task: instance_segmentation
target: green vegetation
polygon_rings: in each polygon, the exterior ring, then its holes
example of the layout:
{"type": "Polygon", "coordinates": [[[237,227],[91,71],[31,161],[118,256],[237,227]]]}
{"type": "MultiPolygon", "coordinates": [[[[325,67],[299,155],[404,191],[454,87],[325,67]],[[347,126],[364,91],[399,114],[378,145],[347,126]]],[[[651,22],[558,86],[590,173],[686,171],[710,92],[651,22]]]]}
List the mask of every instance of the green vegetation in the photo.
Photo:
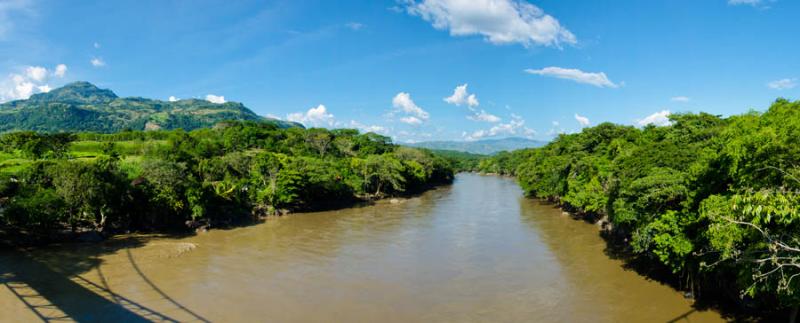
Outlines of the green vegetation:
{"type": "Polygon", "coordinates": [[[800,164],[800,102],[777,100],[765,114],[755,112],[724,118],[703,113],[672,115],[670,126],[637,128],[606,123],[584,130],[577,134],[561,135],[545,147],[498,155],[480,163],[483,171],[516,175],[526,194],[555,201],[583,216],[604,221],[609,237],[617,238],[637,260],[665,269],[680,282],[679,286],[696,294],[741,295],[738,304],[760,309],[792,308],[793,317],[800,302],[800,164]]]}
{"type": "Polygon", "coordinates": [[[110,234],[132,230],[168,230],[202,226],[217,226],[290,211],[318,210],[349,205],[359,201],[422,191],[432,186],[452,182],[453,171],[448,161],[427,151],[393,145],[389,138],[371,133],[363,134],[351,129],[327,130],[323,129],[281,128],[268,122],[222,122],[211,129],[160,131],[129,131],[111,134],[88,133],[68,134],[52,134],[28,132],[11,132],[0,137],[0,230],[45,237],[61,232],[93,231],[110,234]]]}
{"type": "Polygon", "coordinates": [[[302,127],[298,124],[260,117],[240,103],[230,102],[216,104],[205,100],[191,99],[171,102],[134,97],[128,98],[119,98],[110,90],[98,88],[88,82],[75,82],[46,93],[35,94],[26,100],[21,100],[0,104],[0,132],[27,130],[45,132],[79,132],[86,131],[106,133],[113,133],[129,129],[138,130],[180,129],[191,130],[211,126],[221,121],[228,120],[257,121],[270,122],[283,128],[290,127],[302,127]]]}
{"type": "Polygon", "coordinates": [[[445,159],[450,162],[452,168],[457,172],[474,172],[478,171],[480,162],[489,156],[458,151],[448,150],[429,150],[434,154],[445,159]]]}

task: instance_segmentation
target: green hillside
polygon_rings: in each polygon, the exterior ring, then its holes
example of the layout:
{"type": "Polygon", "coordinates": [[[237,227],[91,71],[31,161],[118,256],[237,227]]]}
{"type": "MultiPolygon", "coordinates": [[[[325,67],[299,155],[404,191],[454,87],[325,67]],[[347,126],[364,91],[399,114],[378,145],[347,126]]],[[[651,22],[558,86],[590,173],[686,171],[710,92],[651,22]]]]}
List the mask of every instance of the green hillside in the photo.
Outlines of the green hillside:
{"type": "Polygon", "coordinates": [[[540,147],[546,144],[546,142],[516,137],[508,137],[510,138],[493,139],[489,139],[474,141],[436,141],[422,142],[413,144],[409,144],[410,146],[437,150],[447,150],[465,152],[483,155],[490,155],[504,151],[511,151],[520,149],[540,147]]]}
{"type": "Polygon", "coordinates": [[[222,120],[237,120],[273,122],[282,128],[300,126],[299,124],[261,117],[240,103],[232,102],[217,104],[205,100],[189,99],[172,102],[135,97],[120,98],[111,90],[99,88],[89,82],[74,82],[46,93],[35,94],[26,100],[19,100],[0,104],[0,132],[20,130],[29,130],[47,132],[60,132],[64,131],[75,132],[83,131],[109,133],[128,129],[133,130],[183,129],[188,130],[212,126],[222,120]]]}

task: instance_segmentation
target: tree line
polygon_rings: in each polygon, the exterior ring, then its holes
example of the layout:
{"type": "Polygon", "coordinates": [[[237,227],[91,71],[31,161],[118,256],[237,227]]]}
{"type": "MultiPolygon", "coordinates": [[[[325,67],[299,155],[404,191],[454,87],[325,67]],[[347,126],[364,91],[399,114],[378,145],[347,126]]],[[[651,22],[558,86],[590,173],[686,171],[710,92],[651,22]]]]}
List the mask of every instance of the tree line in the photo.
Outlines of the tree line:
{"type": "Polygon", "coordinates": [[[214,127],[187,132],[182,130],[145,132],[129,131],[111,134],[86,133],[60,134],[17,132],[0,135],[0,155],[22,162],[20,170],[4,171],[0,157],[0,231],[32,234],[45,237],[55,232],[93,231],[111,234],[133,230],[181,230],[187,227],[224,225],[285,212],[328,209],[382,197],[419,192],[436,185],[450,183],[453,178],[453,167],[450,162],[425,150],[397,146],[387,137],[372,133],[363,134],[351,129],[325,129],[279,128],[275,123],[245,122],[222,122],[214,127]]]}
{"type": "Polygon", "coordinates": [[[765,113],[750,112],[725,118],[705,113],[672,115],[668,126],[648,126],[641,128],[605,123],[571,134],[563,134],[544,147],[499,154],[480,161],[478,168],[485,172],[515,175],[521,186],[528,195],[553,201],[583,217],[603,221],[606,235],[624,247],[635,259],[651,268],[664,268],[677,282],[679,287],[696,295],[733,300],[742,309],[774,310],[787,308],[794,320],[800,300],[800,103],[779,99],[765,113]]]}

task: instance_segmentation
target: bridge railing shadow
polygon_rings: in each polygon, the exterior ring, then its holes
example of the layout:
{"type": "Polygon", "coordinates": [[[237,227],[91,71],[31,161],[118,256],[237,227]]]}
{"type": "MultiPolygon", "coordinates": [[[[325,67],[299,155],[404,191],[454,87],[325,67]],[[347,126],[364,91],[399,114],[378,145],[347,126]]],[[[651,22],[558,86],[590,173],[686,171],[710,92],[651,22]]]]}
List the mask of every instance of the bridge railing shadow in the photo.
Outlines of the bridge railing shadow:
{"type": "Polygon", "coordinates": [[[102,247],[90,246],[99,251],[92,256],[82,255],[72,255],[63,260],[66,266],[50,266],[48,261],[37,259],[35,255],[25,250],[0,250],[0,282],[10,293],[39,319],[45,322],[72,321],[105,322],[113,321],[134,322],[148,322],[155,321],[178,322],[176,318],[112,291],[107,283],[100,267],[99,253],[125,249],[132,268],[147,285],[165,300],[188,315],[192,321],[208,322],[208,320],[187,308],[168,295],[144,275],[131,254],[130,249],[142,245],[143,241],[135,239],[102,247]],[[95,269],[100,277],[99,283],[90,280],[81,275],[95,269]]]}
{"type": "Polygon", "coordinates": [[[203,322],[210,322],[210,321],[199,315],[177,301],[164,292],[145,275],[136,262],[130,250],[131,249],[126,249],[127,257],[132,267],[135,271],[146,284],[153,290],[157,293],[165,300],[169,302],[180,310],[194,318],[195,320],[203,322]]]}

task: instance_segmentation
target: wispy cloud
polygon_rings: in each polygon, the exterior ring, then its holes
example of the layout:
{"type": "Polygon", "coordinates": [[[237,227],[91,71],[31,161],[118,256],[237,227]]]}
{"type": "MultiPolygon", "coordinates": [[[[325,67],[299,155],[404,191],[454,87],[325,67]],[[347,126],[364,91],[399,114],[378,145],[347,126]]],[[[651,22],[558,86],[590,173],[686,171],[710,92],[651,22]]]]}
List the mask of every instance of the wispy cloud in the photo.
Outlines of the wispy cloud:
{"type": "Polygon", "coordinates": [[[777,80],[767,83],[767,86],[772,89],[780,90],[791,89],[796,87],[797,85],[797,79],[795,78],[785,78],[783,79],[777,80]]]}
{"type": "Polygon", "coordinates": [[[728,0],[728,5],[735,6],[749,6],[760,9],[769,9],[771,4],[777,0],[728,0]]]}
{"type": "Polygon", "coordinates": [[[481,111],[477,112],[473,115],[466,117],[469,119],[475,121],[480,121],[492,123],[496,123],[501,121],[501,118],[495,115],[489,113],[483,110],[479,110],[481,111]]]}
{"type": "Polygon", "coordinates": [[[574,116],[575,120],[582,126],[586,126],[590,125],[590,121],[587,117],[583,116],[580,115],[576,113],[574,116]]]}
{"type": "Polygon", "coordinates": [[[672,97],[670,100],[674,102],[687,102],[691,101],[691,98],[684,96],[674,96],[676,97],[672,97]]]}
{"type": "Polygon", "coordinates": [[[0,3],[0,41],[6,40],[9,35],[15,27],[15,19],[17,15],[29,16],[33,14],[33,0],[2,0],[0,3]]]}
{"type": "Polygon", "coordinates": [[[639,126],[644,126],[652,124],[658,126],[665,126],[670,124],[669,116],[672,114],[669,110],[663,110],[652,114],[642,119],[636,121],[639,126]]]}
{"type": "Polygon", "coordinates": [[[592,85],[598,87],[616,88],[620,86],[610,80],[605,73],[601,72],[594,73],[590,72],[585,72],[578,69],[573,69],[557,67],[547,67],[540,69],[526,69],[525,72],[531,74],[546,76],[569,80],[580,83],[592,85]]]}
{"type": "Polygon", "coordinates": [[[384,135],[389,133],[389,130],[385,127],[377,125],[366,125],[358,122],[354,120],[350,120],[349,127],[357,129],[361,131],[362,132],[366,133],[370,132],[380,134],[384,134],[384,135]]]}
{"type": "Polygon", "coordinates": [[[354,31],[358,31],[361,30],[366,27],[364,24],[356,22],[348,22],[350,23],[346,23],[345,26],[346,27],[354,31]]]}
{"type": "Polygon", "coordinates": [[[746,5],[753,6],[757,5],[761,3],[761,0],[728,0],[728,4],[733,6],[742,5],[746,5]]]}
{"type": "Polygon", "coordinates": [[[412,125],[417,125],[422,124],[423,121],[420,119],[414,116],[406,116],[408,117],[404,117],[400,118],[400,122],[412,125]]]}
{"type": "Polygon", "coordinates": [[[531,139],[536,133],[534,130],[525,126],[525,120],[520,116],[512,114],[511,119],[508,123],[502,123],[495,125],[488,129],[482,129],[470,133],[466,132],[462,133],[463,140],[472,141],[499,136],[521,135],[531,139]]]}
{"type": "Polygon", "coordinates": [[[105,61],[101,58],[95,57],[90,60],[91,65],[95,67],[102,67],[106,65],[105,61]]]}
{"type": "Polygon", "coordinates": [[[554,136],[560,134],[565,133],[565,130],[560,126],[560,122],[556,121],[552,121],[551,124],[552,124],[552,128],[548,131],[547,135],[554,136]]]}
{"type": "Polygon", "coordinates": [[[557,19],[545,13],[542,9],[523,0],[424,0],[420,1],[412,0],[403,0],[407,13],[418,16],[432,24],[434,28],[441,30],[448,30],[452,36],[482,35],[487,41],[496,44],[520,43],[524,46],[539,45],[559,47],[563,44],[573,44],[577,43],[576,37],[571,32],[561,25],[557,19]]]}
{"type": "Polygon", "coordinates": [[[762,0],[728,0],[728,4],[731,5],[744,5],[757,6],[763,3],[762,0]]]}

